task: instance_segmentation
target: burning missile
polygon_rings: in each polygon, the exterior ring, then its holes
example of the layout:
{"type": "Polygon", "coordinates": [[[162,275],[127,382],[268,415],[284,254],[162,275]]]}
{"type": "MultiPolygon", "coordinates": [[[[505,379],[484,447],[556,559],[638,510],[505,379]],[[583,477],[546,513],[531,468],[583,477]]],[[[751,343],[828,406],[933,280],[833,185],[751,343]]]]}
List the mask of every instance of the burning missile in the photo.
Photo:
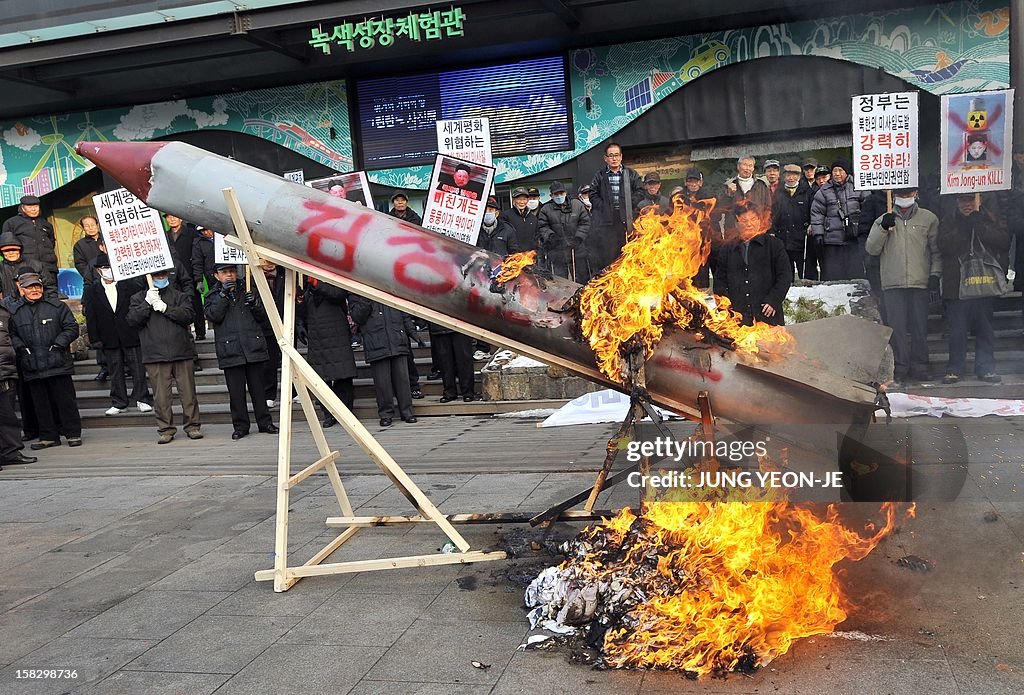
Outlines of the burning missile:
{"type": "MultiPolygon", "coordinates": [[[[561,364],[585,377],[622,390],[623,385],[599,372],[590,346],[581,337],[576,313],[566,310],[581,286],[565,279],[543,277],[528,270],[496,289],[491,282],[502,259],[479,249],[381,213],[180,142],[126,143],[82,142],[77,149],[150,206],[224,233],[234,228],[221,189],[233,187],[256,243],[323,272],[331,282],[358,292],[360,283],[423,308],[412,313],[456,329],[467,323],[481,328],[487,341],[517,349],[545,362],[561,364]]],[[[770,346],[755,355],[708,338],[705,332],[666,328],[645,366],[645,386],[654,403],[690,417],[698,416],[698,393],[707,392],[716,416],[738,423],[824,423],[844,425],[867,422],[876,408],[877,389],[868,384],[876,379],[890,330],[855,317],[837,317],[791,327],[797,347],[775,352],[770,346]]]]}

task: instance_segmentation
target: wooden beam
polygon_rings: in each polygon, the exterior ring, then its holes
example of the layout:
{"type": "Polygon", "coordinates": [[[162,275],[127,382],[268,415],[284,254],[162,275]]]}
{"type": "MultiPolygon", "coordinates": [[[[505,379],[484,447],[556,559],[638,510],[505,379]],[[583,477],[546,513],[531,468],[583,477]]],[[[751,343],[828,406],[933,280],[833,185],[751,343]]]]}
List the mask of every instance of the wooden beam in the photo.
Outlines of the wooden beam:
{"type": "MultiPolygon", "coordinates": [[[[346,573],[456,564],[462,564],[507,559],[507,554],[502,551],[493,552],[472,551],[460,553],[447,553],[334,563],[294,567],[287,570],[289,576],[297,578],[346,573]]],[[[262,570],[255,573],[255,580],[260,581],[274,579],[274,570],[262,570]]]]}
{"type": "Polygon", "coordinates": [[[336,451],[331,451],[328,455],[321,458],[298,473],[290,477],[285,484],[285,489],[291,489],[310,476],[317,472],[328,464],[333,462],[340,454],[336,451]]]}
{"type": "MultiPolygon", "coordinates": [[[[363,527],[397,525],[409,523],[435,523],[432,519],[417,515],[393,515],[391,516],[354,516],[328,517],[325,524],[330,527],[363,527]]],[[[513,512],[479,513],[450,514],[444,516],[452,524],[489,524],[526,523],[536,516],[535,512],[523,511],[513,512]]],[[[615,516],[619,510],[604,509],[591,512],[583,510],[569,510],[561,512],[551,520],[575,521],[594,521],[615,516]]]]}

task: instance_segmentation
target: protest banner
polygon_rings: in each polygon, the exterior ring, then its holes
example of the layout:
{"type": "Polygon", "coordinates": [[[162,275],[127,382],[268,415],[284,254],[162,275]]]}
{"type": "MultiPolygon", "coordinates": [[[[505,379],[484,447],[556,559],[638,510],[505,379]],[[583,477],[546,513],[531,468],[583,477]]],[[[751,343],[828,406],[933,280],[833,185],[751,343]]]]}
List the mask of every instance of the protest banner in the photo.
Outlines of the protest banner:
{"type": "Polygon", "coordinates": [[[112,274],[115,282],[148,274],[160,270],[173,269],[174,264],[159,212],[149,207],[128,190],[121,188],[93,196],[93,203],[99,219],[100,228],[111,264],[112,274]]]}
{"type": "Polygon", "coordinates": [[[440,120],[436,122],[438,146],[438,154],[447,155],[466,161],[488,166],[492,165],[491,145],[489,121],[487,117],[472,118],[449,120],[440,120]]]}
{"type": "Polygon", "coordinates": [[[470,244],[476,244],[486,205],[486,191],[491,190],[495,168],[465,161],[445,155],[437,155],[423,215],[423,227],[470,244]]]}
{"type": "Polygon", "coordinates": [[[859,95],[852,97],[852,120],[854,167],[853,178],[855,190],[873,190],[918,187],[918,94],[914,92],[859,95]]]}
{"type": "Polygon", "coordinates": [[[374,208],[368,179],[364,171],[357,171],[306,181],[305,184],[334,196],[364,205],[370,209],[374,208]]]}
{"type": "Polygon", "coordinates": [[[941,158],[940,163],[941,193],[983,192],[1009,189],[1011,185],[1012,149],[1013,89],[941,96],[941,158]]]}
{"type": "Polygon", "coordinates": [[[304,184],[305,182],[303,169],[285,171],[282,175],[284,179],[300,184],[304,184]]]}
{"type": "Polygon", "coordinates": [[[214,233],[214,264],[247,264],[248,262],[245,252],[241,249],[232,247],[225,243],[225,235],[214,233]]]}

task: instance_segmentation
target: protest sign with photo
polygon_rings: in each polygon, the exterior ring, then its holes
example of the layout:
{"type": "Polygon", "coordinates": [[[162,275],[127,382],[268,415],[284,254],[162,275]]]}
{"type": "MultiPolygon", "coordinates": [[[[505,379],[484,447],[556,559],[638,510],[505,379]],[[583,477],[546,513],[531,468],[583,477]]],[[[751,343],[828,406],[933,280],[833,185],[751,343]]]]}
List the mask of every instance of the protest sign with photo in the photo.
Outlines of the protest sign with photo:
{"type": "Polygon", "coordinates": [[[160,213],[148,206],[127,189],[122,188],[93,196],[93,203],[99,219],[100,228],[111,264],[112,275],[115,281],[136,277],[161,270],[172,269],[174,265],[160,213]]]}
{"type": "Polygon", "coordinates": [[[225,243],[225,235],[214,233],[214,262],[217,264],[247,264],[247,259],[245,252],[241,249],[232,247],[225,243]]]}
{"type": "Polygon", "coordinates": [[[326,177],[305,181],[307,185],[336,197],[343,198],[350,201],[362,204],[369,208],[373,209],[373,201],[370,192],[369,181],[364,171],[341,173],[326,177]]]}
{"type": "Polygon", "coordinates": [[[941,193],[979,192],[1010,189],[1011,185],[1012,149],[1012,119],[1013,89],[950,95],[943,95],[941,99],[941,193]]]}
{"type": "Polygon", "coordinates": [[[475,246],[485,210],[486,198],[485,191],[489,191],[493,182],[494,168],[465,161],[444,155],[438,155],[435,162],[423,216],[424,227],[475,246]]]}
{"type": "Polygon", "coordinates": [[[852,113],[854,184],[855,190],[873,190],[918,187],[918,94],[914,92],[901,93],[871,94],[852,97],[852,113]]]}
{"type": "Polygon", "coordinates": [[[448,155],[470,162],[491,166],[492,162],[489,119],[486,117],[450,120],[438,120],[436,123],[439,154],[448,155]]]}

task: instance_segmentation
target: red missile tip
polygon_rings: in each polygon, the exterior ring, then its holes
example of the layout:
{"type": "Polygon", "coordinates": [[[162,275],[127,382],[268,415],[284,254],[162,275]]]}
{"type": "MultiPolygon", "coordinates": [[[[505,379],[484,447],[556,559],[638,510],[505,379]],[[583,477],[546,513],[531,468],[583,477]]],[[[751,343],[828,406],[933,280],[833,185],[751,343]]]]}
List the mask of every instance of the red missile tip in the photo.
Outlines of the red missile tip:
{"type": "Polygon", "coordinates": [[[152,169],[151,161],[158,151],[168,143],[162,142],[80,142],[76,148],[77,153],[91,161],[144,201],[148,198],[151,186],[152,169]]]}

